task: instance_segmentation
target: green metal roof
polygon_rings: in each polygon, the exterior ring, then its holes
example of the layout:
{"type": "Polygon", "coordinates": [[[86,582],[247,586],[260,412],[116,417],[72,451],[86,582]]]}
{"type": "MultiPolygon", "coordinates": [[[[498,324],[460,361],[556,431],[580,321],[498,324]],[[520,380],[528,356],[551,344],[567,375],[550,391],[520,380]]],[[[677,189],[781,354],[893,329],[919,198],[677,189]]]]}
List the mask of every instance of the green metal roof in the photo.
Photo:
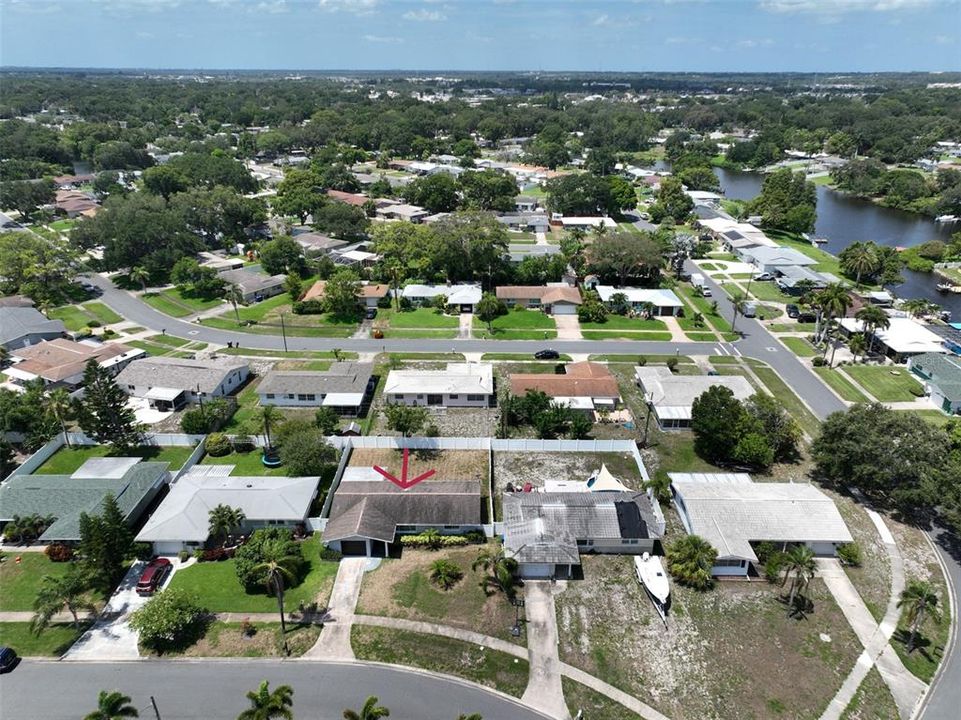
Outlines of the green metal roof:
{"type": "Polygon", "coordinates": [[[953,355],[934,353],[925,353],[912,358],[911,367],[917,372],[918,368],[929,378],[928,382],[938,388],[941,393],[952,402],[961,400],[961,359],[953,355]]]}
{"type": "Polygon", "coordinates": [[[114,494],[121,511],[129,522],[136,520],[130,516],[163,477],[170,464],[165,462],[139,462],[118,479],[75,478],[65,475],[17,475],[0,484],[0,520],[11,520],[15,515],[24,516],[35,514],[44,516],[51,515],[58,518],[41,537],[42,541],[79,540],[79,520],[82,513],[99,514],[102,502],[108,494],[114,494]]]}

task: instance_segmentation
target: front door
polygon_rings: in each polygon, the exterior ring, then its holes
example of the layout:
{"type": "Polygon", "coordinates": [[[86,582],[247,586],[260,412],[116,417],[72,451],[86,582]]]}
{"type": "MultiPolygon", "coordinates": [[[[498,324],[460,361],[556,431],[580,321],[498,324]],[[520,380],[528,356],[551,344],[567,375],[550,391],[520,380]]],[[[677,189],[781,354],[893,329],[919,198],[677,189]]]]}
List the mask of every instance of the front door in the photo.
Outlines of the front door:
{"type": "Polygon", "coordinates": [[[443,405],[443,396],[439,394],[427,394],[427,405],[443,405]]]}

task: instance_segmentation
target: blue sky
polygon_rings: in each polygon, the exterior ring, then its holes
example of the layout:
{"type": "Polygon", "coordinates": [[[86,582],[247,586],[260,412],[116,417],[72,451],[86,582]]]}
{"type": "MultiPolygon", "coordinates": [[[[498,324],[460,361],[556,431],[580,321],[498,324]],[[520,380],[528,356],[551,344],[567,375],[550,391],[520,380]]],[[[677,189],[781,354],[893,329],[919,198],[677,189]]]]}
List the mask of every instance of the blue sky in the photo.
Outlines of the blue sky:
{"type": "Polygon", "coordinates": [[[961,69],[961,2],[957,0],[271,0],[0,0],[0,61],[1,65],[91,67],[282,69],[392,69],[654,71],[886,71],[961,69]]]}

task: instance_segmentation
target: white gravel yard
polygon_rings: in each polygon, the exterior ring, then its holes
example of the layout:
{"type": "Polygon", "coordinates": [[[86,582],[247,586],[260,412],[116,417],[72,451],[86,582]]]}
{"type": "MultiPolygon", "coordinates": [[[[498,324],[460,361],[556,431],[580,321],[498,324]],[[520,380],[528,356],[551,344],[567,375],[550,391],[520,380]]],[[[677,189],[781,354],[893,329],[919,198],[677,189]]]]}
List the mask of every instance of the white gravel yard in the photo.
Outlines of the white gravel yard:
{"type": "Polygon", "coordinates": [[[521,488],[528,482],[535,488],[543,487],[546,479],[584,481],[603,464],[607,464],[608,470],[629,487],[641,489],[642,478],[633,457],[626,453],[523,452],[495,452],[493,462],[495,492],[503,494],[508,483],[521,488]]]}

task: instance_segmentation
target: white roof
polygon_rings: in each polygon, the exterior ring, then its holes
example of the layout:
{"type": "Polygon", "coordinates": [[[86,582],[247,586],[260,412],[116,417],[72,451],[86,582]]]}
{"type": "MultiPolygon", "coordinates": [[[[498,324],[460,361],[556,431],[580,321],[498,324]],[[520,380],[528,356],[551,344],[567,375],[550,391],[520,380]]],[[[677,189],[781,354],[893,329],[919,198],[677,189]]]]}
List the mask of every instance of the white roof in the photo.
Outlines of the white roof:
{"type": "MultiPolygon", "coordinates": [[[[896,353],[922,353],[927,352],[942,353],[946,351],[942,343],[942,338],[929,330],[922,324],[911,318],[889,316],[890,326],[886,329],[877,329],[877,339],[896,353]]],[[[839,323],[849,332],[864,332],[864,327],[862,321],[852,318],[842,318],[839,323]]]]}
{"type": "Polygon", "coordinates": [[[71,475],[71,479],[122,479],[129,470],[140,462],[140,458],[132,457],[94,457],[87,460],[71,475]]]}
{"type": "Polygon", "coordinates": [[[745,473],[668,473],[668,476],[672,482],[701,482],[724,483],[751,483],[752,481],[749,474],[745,473]]]}
{"type": "Polygon", "coordinates": [[[551,399],[557,404],[579,410],[594,410],[595,401],[590,397],[578,396],[574,397],[568,396],[558,396],[551,399]]]}
{"type": "Polygon", "coordinates": [[[769,247],[761,246],[744,250],[744,255],[751,258],[757,263],[763,265],[783,266],[796,265],[800,266],[815,265],[816,261],[799,251],[789,247],[769,247]]]}
{"type": "Polygon", "coordinates": [[[491,363],[449,363],[445,370],[392,370],[388,375],[384,390],[385,394],[491,394],[493,390],[493,372],[491,363]]]}
{"type": "Polygon", "coordinates": [[[204,542],[209,537],[209,511],[221,504],[242,509],[248,521],[275,521],[298,522],[306,518],[318,487],[320,477],[299,477],[295,478],[262,476],[254,477],[226,476],[206,472],[206,466],[196,466],[171,486],[169,493],[136,537],[137,541],[153,542],[164,541],[204,542]]]}
{"type": "Polygon", "coordinates": [[[805,483],[761,483],[672,481],[687,531],[701,536],[717,549],[719,558],[737,558],[758,561],[749,542],[820,542],[843,543],[852,542],[852,537],[833,501],[813,485],[805,483]]]}
{"type": "Polygon", "coordinates": [[[674,375],[668,368],[661,366],[654,367],[638,366],[635,370],[635,376],[654,405],[659,420],[673,419],[690,420],[693,401],[711,387],[722,386],[729,388],[737,400],[745,400],[753,395],[755,390],[748,380],[742,376],[712,376],[674,375]]]}
{"type": "Polygon", "coordinates": [[[431,298],[441,295],[446,296],[449,304],[475,304],[479,302],[482,296],[482,291],[479,285],[466,284],[442,285],[409,284],[402,289],[402,296],[408,298],[431,298]]]}
{"type": "Polygon", "coordinates": [[[617,223],[608,217],[576,216],[560,218],[564,227],[573,226],[583,226],[596,227],[600,225],[612,229],[617,227],[617,223]]]}
{"type": "Polygon", "coordinates": [[[156,387],[151,387],[144,396],[144,397],[148,399],[172,401],[185,392],[185,390],[180,388],[156,387]]]}
{"type": "Polygon", "coordinates": [[[602,285],[596,285],[596,290],[602,301],[607,302],[616,294],[623,293],[631,303],[640,303],[649,302],[658,307],[680,307],[684,304],[673,291],[668,289],[652,289],[629,287],[621,287],[602,285]]]}
{"type": "Polygon", "coordinates": [[[322,406],[333,406],[337,407],[348,406],[352,407],[361,405],[364,399],[365,393],[328,393],[323,399],[322,406]]]}

